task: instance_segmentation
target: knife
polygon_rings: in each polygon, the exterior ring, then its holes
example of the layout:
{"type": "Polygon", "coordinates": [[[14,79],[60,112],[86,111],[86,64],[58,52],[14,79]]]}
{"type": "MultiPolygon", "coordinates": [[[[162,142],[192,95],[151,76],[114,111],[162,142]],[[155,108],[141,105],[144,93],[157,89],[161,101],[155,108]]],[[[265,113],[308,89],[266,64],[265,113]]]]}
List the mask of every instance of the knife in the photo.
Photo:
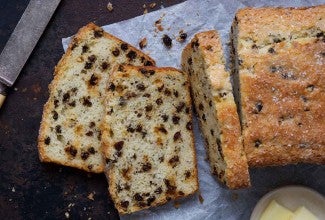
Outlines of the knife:
{"type": "Polygon", "coordinates": [[[30,1],[22,16],[14,30],[0,55],[0,109],[5,99],[8,87],[11,87],[14,83],[39,39],[53,14],[60,2],[60,0],[30,0],[30,1]]]}

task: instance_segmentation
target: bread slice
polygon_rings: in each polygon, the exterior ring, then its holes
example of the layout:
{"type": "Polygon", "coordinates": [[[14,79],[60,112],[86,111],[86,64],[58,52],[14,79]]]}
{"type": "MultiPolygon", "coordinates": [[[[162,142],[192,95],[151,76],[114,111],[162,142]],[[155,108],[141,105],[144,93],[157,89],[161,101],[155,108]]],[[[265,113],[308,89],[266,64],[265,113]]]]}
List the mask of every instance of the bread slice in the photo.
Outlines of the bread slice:
{"type": "Polygon", "coordinates": [[[224,61],[221,42],[218,33],[213,30],[196,34],[189,44],[185,48],[182,54],[182,69],[190,74],[191,89],[196,111],[199,118],[201,128],[205,141],[207,153],[212,172],[227,186],[232,189],[244,188],[250,186],[250,181],[247,162],[242,143],[240,123],[235,104],[230,81],[230,75],[225,69],[224,61]]]}
{"type": "Polygon", "coordinates": [[[101,139],[101,131],[99,126],[104,113],[104,107],[102,99],[105,95],[106,89],[106,84],[110,74],[112,67],[115,63],[128,63],[136,65],[154,65],[155,63],[151,58],[137,50],[133,47],[111,35],[105,32],[99,27],[91,23],[80,29],[78,33],[72,41],[67,51],[58,64],[55,70],[55,77],[49,87],[50,93],[49,99],[45,105],[39,134],[38,145],[40,160],[44,162],[51,162],[77,168],[91,172],[99,173],[104,171],[104,162],[100,153],[101,139]]]}
{"type": "Polygon", "coordinates": [[[325,126],[325,40],[324,36],[325,28],[325,5],[307,8],[246,8],[238,11],[232,27],[232,42],[235,62],[234,75],[239,86],[237,94],[240,108],[243,132],[244,146],[250,166],[259,166],[282,165],[301,162],[310,163],[325,164],[325,140],[324,136],[325,126]]]}
{"type": "Polygon", "coordinates": [[[108,178],[110,194],[120,215],[133,212],[166,203],[170,200],[190,195],[198,191],[198,182],[196,158],[192,125],[191,101],[190,97],[188,76],[184,73],[172,68],[139,67],[129,66],[121,66],[110,76],[106,105],[106,112],[103,122],[103,151],[108,167],[106,174],[108,178]]]}

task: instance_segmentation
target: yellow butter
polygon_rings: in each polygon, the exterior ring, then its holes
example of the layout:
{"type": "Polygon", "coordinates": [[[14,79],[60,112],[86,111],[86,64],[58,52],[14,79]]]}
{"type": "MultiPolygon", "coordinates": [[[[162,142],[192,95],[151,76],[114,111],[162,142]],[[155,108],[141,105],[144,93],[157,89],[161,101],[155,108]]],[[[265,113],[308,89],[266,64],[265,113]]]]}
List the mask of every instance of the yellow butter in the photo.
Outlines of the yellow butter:
{"type": "Polygon", "coordinates": [[[291,220],[293,213],[288,209],[284,207],[279,204],[274,200],[270,203],[262,214],[260,220],[291,220]]]}
{"type": "Polygon", "coordinates": [[[290,219],[293,220],[317,220],[319,219],[306,208],[303,206],[302,206],[298,208],[294,213],[292,218],[290,219]]]}

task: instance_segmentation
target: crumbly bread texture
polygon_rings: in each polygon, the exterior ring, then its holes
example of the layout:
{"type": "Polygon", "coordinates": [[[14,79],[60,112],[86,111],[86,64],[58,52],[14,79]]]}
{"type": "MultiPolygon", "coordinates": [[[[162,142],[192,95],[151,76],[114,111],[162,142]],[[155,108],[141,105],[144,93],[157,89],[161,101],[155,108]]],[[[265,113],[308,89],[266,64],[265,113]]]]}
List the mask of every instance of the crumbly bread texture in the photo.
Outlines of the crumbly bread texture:
{"type": "Polygon", "coordinates": [[[282,165],[301,162],[308,163],[325,164],[325,64],[325,5],[307,8],[246,8],[238,11],[232,26],[232,40],[234,65],[234,80],[238,82],[236,90],[240,108],[243,132],[244,146],[250,166],[282,165]]]}
{"type": "Polygon", "coordinates": [[[196,111],[199,118],[201,128],[205,142],[206,149],[212,172],[224,183],[231,189],[243,188],[250,186],[250,181],[247,160],[243,148],[241,133],[240,123],[232,91],[232,86],[230,82],[230,75],[225,69],[221,41],[216,31],[209,31],[198,33],[185,48],[182,54],[182,66],[184,71],[188,72],[190,76],[192,96],[194,101],[196,111]]]}
{"type": "Polygon", "coordinates": [[[101,136],[100,123],[104,113],[103,97],[105,97],[105,90],[107,83],[113,64],[118,63],[128,63],[136,65],[155,65],[152,59],[128,44],[105,32],[99,27],[91,23],[80,29],[78,33],[72,41],[67,51],[58,64],[55,70],[55,77],[49,87],[50,93],[49,99],[45,105],[40,130],[38,145],[40,160],[44,162],[51,162],[77,168],[91,172],[99,173],[104,171],[105,164],[100,152],[101,140],[101,136]]]}
{"type": "Polygon", "coordinates": [[[130,66],[119,66],[110,77],[106,105],[106,112],[103,122],[103,154],[106,159],[107,167],[106,174],[108,178],[110,194],[120,214],[131,213],[140,210],[166,203],[170,200],[190,195],[198,191],[198,181],[196,159],[192,126],[192,120],[191,103],[188,78],[187,74],[172,68],[138,67],[130,66]]]}

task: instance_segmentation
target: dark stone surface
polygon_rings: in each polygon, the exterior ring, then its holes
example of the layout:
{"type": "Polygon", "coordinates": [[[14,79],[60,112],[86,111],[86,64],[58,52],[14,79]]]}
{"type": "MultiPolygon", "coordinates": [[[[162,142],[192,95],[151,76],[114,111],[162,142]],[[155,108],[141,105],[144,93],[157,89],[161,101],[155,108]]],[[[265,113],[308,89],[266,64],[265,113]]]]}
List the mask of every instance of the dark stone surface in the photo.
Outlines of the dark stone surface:
{"type": "MultiPolygon", "coordinates": [[[[48,97],[48,86],[53,77],[53,69],[63,54],[61,39],[76,33],[79,28],[92,21],[99,25],[109,24],[134,17],[143,13],[142,5],[151,1],[137,0],[111,0],[114,6],[114,12],[109,12],[106,8],[108,1],[102,0],[83,1],[79,0],[62,0],[58,8],[22,71],[15,85],[9,92],[8,98],[0,111],[0,219],[65,219],[65,212],[69,213],[71,219],[118,219],[118,215],[108,195],[107,188],[107,183],[104,175],[89,174],[75,169],[49,164],[41,164],[38,158],[37,143],[38,132],[43,106],[48,97]],[[91,193],[95,193],[93,201],[86,197],[91,193]]],[[[29,1],[25,0],[0,0],[0,51],[3,48],[29,1]]],[[[178,0],[167,0],[165,1],[157,1],[157,6],[149,11],[159,9],[161,5],[168,6],[182,1],[178,0]]]]}

